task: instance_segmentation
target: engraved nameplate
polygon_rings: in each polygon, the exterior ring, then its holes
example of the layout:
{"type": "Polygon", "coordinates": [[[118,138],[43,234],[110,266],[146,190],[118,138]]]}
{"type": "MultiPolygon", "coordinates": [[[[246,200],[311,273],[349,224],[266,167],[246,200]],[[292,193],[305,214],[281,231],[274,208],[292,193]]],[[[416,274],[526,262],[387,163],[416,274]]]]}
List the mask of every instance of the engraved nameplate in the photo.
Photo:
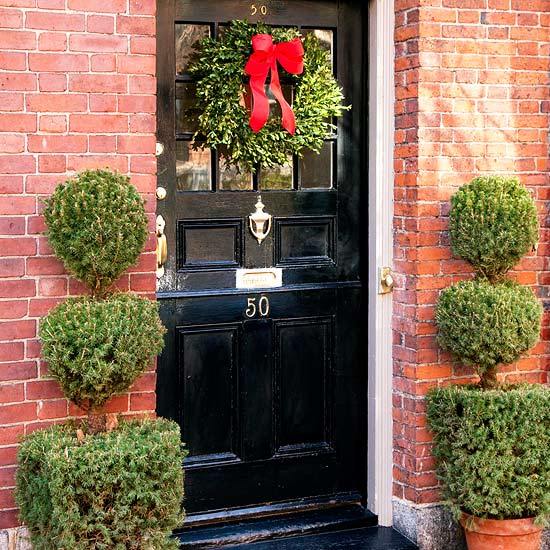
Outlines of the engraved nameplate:
{"type": "Polygon", "coordinates": [[[271,268],[259,269],[238,269],[236,272],[236,288],[254,289],[280,287],[282,286],[282,268],[271,268]]]}

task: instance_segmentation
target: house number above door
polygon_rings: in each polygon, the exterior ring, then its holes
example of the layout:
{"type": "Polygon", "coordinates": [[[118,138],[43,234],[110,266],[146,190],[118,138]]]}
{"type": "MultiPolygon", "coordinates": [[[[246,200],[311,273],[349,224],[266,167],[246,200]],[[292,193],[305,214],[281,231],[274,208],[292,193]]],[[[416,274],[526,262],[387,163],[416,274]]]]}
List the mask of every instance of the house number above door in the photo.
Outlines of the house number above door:
{"type": "Polygon", "coordinates": [[[260,14],[260,15],[264,16],[268,14],[268,9],[266,5],[262,4],[254,4],[254,3],[250,5],[250,15],[253,16],[260,14]]]}

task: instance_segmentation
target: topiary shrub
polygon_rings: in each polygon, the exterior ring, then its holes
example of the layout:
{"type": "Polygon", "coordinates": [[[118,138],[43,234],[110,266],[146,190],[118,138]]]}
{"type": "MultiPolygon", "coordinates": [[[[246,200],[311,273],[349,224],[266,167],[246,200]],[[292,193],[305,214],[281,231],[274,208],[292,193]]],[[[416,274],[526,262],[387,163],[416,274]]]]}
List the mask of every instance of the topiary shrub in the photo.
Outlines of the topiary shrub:
{"type": "Polygon", "coordinates": [[[450,222],[451,245],[454,254],[470,262],[476,272],[490,279],[497,278],[511,269],[536,244],[538,237],[538,223],[536,206],[527,189],[514,177],[492,176],[484,176],[473,179],[469,184],[463,186],[451,199],[450,222]]]}
{"type": "Polygon", "coordinates": [[[486,391],[479,388],[454,386],[432,390],[427,397],[427,411],[429,423],[435,439],[434,454],[438,460],[438,473],[443,485],[443,495],[449,502],[457,518],[462,511],[478,517],[493,519],[518,519],[538,516],[542,520],[550,516],[550,391],[543,386],[525,385],[486,391]]]}
{"type": "Polygon", "coordinates": [[[104,300],[89,297],[70,298],[50,311],[40,324],[40,334],[43,358],[48,361],[49,371],[59,382],[66,396],[84,409],[93,410],[103,405],[113,394],[126,391],[136,379],[162,350],[164,344],[163,337],[165,330],[159,318],[157,303],[132,294],[115,294],[104,300]]]}
{"type": "Polygon", "coordinates": [[[513,362],[535,345],[539,337],[541,324],[542,307],[532,290],[509,279],[495,285],[484,279],[469,281],[462,281],[442,291],[436,310],[436,320],[439,330],[438,341],[443,348],[451,352],[462,363],[475,367],[481,377],[481,382],[484,387],[492,387],[496,385],[496,367],[501,363],[509,364],[513,362]]]}
{"type": "MultiPolygon", "coordinates": [[[[436,388],[428,393],[428,424],[434,435],[434,450],[444,494],[457,517],[464,513],[483,519],[525,519],[537,516],[544,518],[550,513],[550,462],[547,457],[550,446],[550,392],[542,386],[501,386],[497,381],[498,364],[514,362],[537,342],[541,326],[542,308],[533,291],[503,276],[536,243],[538,227],[535,203],[516,178],[489,176],[475,179],[456,193],[451,204],[451,243],[454,253],[471,262],[477,274],[476,280],[460,282],[442,291],[436,310],[440,344],[463,363],[475,367],[481,379],[479,386],[436,388]]],[[[476,527],[466,525],[467,535],[476,527]]]]}
{"type": "Polygon", "coordinates": [[[179,545],[168,536],[182,520],[183,475],[182,468],[183,453],[178,424],[160,419],[119,423],[116,416],[95,413],[113,394],[126,391],[162,349],[164,331],[156,303],[133,294],[108,294],[109,287],[127,267],[136,261],[147,237],[147,222],[142,199],[126,177],[102,170],[84,172],[59,186],[46,204],[47,235],[54,250],[72,273],[90,287],[93,296],[69,298],[50,311],[40,324],[43,357],[48,363],[49,371],[59,382],[66,396],[88,412],[88,421],[55,426],[29,435],[19,449],[16,495],[22,521],[27,524],[34,550],[105,550],[118,549],[153,550],[176,549],[179,545]]]}
{"type": "Polygon", "coordinates": [[[179,428],[176,423],[165,420],[123,422],[115,431],[78,437],[75,428],[70,426],[56,426],[33,433],[24,440],[19,451],[19,468],[17,474],[17,499],[21,518],[28,527],[34,550],[154,550],[177,549],[179,544],[168,536],[182,522],[183,473],[181,468],[184,453],[181,447],[179,428]]]}
{"type": "Polygon", "coordinates": [[[103,295],[113,282],[130,266],[135,263],[145,243],[147,236],[147,220],[142,199],[137,191],[130,183],[128,177],[105,170],[87,170],[57,187],[52,196],[45,201],[44,216],[47,228],[46,235],[55,253],[64,263],[69,272],[88,286],[94,295],[103,295]]]}

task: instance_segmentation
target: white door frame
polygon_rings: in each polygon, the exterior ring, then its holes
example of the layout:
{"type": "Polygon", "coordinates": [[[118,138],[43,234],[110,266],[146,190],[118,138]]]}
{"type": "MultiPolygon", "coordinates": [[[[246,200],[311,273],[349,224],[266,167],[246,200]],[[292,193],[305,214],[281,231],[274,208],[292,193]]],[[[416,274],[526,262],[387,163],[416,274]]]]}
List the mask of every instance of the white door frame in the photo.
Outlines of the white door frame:
{"type": "Polygon", "coordinates": [[[379,268],[387,266],[392,268],[393,248],[394,133],[394,51],[394,0],[370,0],[369,7],[369,228],[369,290],[368,339],[369,343],[368,360],[368,508],[378,516],[379,525],[392,526],[392,483],[393,457],[392,402],[392,294],[378,294],[379,268]]]}

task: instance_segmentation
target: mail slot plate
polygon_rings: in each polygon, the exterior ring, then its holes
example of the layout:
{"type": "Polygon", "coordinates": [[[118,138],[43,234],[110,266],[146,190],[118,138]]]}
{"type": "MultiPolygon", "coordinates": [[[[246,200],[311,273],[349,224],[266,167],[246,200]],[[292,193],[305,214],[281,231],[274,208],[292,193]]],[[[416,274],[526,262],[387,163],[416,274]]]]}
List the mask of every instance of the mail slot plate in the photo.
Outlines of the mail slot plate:
{"type": "Polygon", "coordinates": [[[282,268],[259,268],[257,269],[238,269],[236,273],[236,288],[256,289],[280,287],[282,286],[282,268]]]}

